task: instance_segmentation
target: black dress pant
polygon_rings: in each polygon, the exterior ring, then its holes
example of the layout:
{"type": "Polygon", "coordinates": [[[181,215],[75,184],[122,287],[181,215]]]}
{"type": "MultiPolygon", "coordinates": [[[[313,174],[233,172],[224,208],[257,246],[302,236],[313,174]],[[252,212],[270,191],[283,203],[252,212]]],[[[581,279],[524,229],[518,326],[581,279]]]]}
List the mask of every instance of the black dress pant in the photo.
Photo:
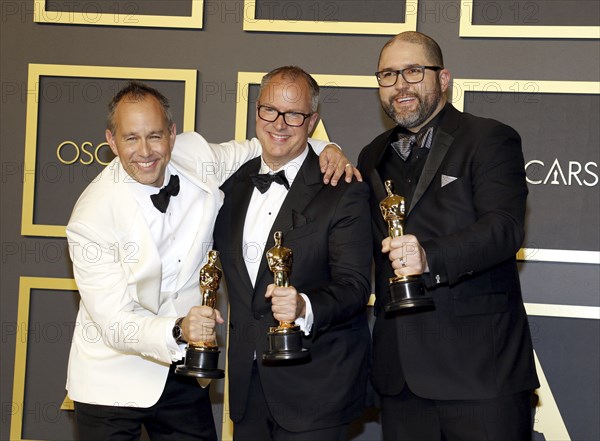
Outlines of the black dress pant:
{"type": "Polygon", "coordinates": [[[531,402],[532,390],[487,400],[428,400],[413,394],[406,385],[404,389],[398,396],[381,396],[383,441],[528,441],[532,439],[533,428],[532,407],[531,402]]]}
{"type": "Polygon", "coordinates": [[[320,429],[297,432],[291,432],[286,430],[277,423],[270,410],[263,391],[257,367],[255,362],[253,366],[252,376],[247,405],[244,416],[242,420],[234,424],[234,430],[233,437],[234,441],[347,441],[349,424],[320,429]]]}
{"type": "Polygon", "coordinates": [[[75,414],[80,440],[85,441],[133,441],[140,439],[142,424],[153,441],[216,441],[217,437],[212,412],[208,387],[204,389],[200,387],[195,378],[182,377],[174,374],[175,364],[170,368],[164,391],[156,404],[148,408],[107,406],[75,402],[75,414]]]}

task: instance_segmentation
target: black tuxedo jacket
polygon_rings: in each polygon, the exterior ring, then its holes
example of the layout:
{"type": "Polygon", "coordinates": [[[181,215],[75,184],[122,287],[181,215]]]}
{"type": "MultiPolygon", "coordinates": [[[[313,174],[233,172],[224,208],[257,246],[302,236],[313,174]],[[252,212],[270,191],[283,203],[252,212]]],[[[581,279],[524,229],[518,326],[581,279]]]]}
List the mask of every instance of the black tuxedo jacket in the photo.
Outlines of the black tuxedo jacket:
{"type": "Polygon", "coordinates": [[[525,207],[527,191],[520,137],[513,129],[496,121],[462,113],[447,103],[405,219],[405,233],[415,235],[426,252],[430,272],[423,275],[428,295],[434,299],[436,310],[402,315],[385,315],[383,308],[389,300],[388,279],[393,273],[388,256],[381,253],[381,241],[390,234],[379,210],[379,202],[387,196],[382,182],[387,178],[378,174],[377,167],[385,150],[391,144],[392,129],[375,138],[360,154],[358,167],[372,190],[370,195],[376,272],[376,320],[373,336],[373,383],[379,393],[389,395],[400,394],[406,382],[415,394],[428,399],[485,399],[535,388],[539,385],[535,371],[531,339],[522,299],[515,255],[523,241],[525,207]]]}
{"type": "Polygon", "coordinates": [[[370,278],[372,257],[370,216],[368,206],[368,188],[366,184],[341,182],[335,187],[323,185],[317,156],[310,150],[276,218],[265,248],[270,249],[274,244],[273,235],[275,231],[283,231],[283,245],[293,250],[293,261],[289,284],[309,297],[314,313],[314,323],[310,335],[303,338],[304,346],[310,349],[312,358],[309,363],[280,366],[266,366],[261,361],[262,354],[267,348],[267,334],[269,327],[278,324],[271,312],[271,304],[264,296],[268,284],[274,281],[263,253],[255,287],[251,283],[243,258],[242,239],[246,212],[254,188],[248,175],[259,171],[260,158],[250,161],[221,187],[226,196],[215,226],[215,246],[220,252],[230,303],[230,328],[228,358],[229,392],[231,419],[239,422],[244,415],[255,352],[264,393],[272,414],[279,425],[290,431],[312,430],[344,424],[360,414],[364,406],[370,339],[366,315],[366,305],[370,291],[370,278]]]}

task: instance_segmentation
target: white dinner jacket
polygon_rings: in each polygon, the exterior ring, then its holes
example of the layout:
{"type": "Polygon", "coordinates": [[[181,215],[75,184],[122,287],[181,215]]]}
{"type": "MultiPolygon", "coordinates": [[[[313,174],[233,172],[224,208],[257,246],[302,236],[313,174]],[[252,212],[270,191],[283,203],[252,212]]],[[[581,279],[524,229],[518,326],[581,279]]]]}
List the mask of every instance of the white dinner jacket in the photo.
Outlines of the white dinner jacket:
{"type": "Polygon", "coordinates": [[[175,318],[186,314],[190,307],[200,303],[198,277],[200,268],[206,261],[207,250],[211,249],[214,223],[224,198],[219,186],[244,163],[261,154],[260,143],[255,139],[241,143],[210,144],[195,132],[178,135],[172,155],[171,165],[205,193],[203,212],[196,231],[186,231],[193,243],[177,278],[175,292],[161,292],[161,260],[139,205],[128,187],[134,181],[124,171],[116,157],[86,189],[77,201],[67,228],[67,237],[76,280],[81,298],[69,359],[67,387],[70,398],[75,401],[107,405],[149,407],[157,402],[164,388],[170,363],[182,357],[182,352],[170,350],[167,343],[175,318]]]}

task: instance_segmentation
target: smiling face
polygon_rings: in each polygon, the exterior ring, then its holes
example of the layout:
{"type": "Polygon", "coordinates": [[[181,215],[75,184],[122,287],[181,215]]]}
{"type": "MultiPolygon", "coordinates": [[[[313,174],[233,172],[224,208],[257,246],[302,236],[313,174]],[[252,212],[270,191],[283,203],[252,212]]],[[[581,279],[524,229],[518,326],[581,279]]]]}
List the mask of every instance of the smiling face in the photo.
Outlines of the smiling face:
{"type": "MultiPolygon", "coordinates": [[[[399,75],[396,84],[390,87],[380,87],[379,92],[381,103],[387,114],[400,126],[416,132],[427,124],[444,106],[446,102],[445,94],[449,83],[450,75],[446,68],[436,72],[426,68],[423,81],[412,84],[408,83],[399,75]]],[[[427,55],[425,48],[419,44],[398,40],[392,43],[383,50],[379,62],[378,71],[393,70],[398,70],[413,66],[430,66],[436,64],[427,55]]]]}
{"type": "Polygon", "coordinates": [[[170,159],[176,136],[175,124],[169,127],[163,108],[155,97],[149,95],[137,100],[126,95],[118,104],[114,113],[114,133],[109,130],[105,132],[107,141],[114,154],[118,156],[125,170],[133,179],[142,184],[159,187],[163,185],[166,167],[170,159]]]}
{"type": "MultiPolygon", "coordinates": [[[[256,134],[262,145],[262,157],[272,170],[276,170],[301,154],[306,147],[308,136],[312,130],[318,118],[319,114],[315,113],[308,117],[300,127],[293,127],[286,124],[282,114],[273,122],[263,121],[256,111],[256,134]]],[[[258,102],[259,105],[268,107],[280,112],[296,112],[306,114],[311,114],[311,96],[310,89],[305,79],[298,77],[292,81],[286,76],[276,75],[262,88],[258,102]]]]}

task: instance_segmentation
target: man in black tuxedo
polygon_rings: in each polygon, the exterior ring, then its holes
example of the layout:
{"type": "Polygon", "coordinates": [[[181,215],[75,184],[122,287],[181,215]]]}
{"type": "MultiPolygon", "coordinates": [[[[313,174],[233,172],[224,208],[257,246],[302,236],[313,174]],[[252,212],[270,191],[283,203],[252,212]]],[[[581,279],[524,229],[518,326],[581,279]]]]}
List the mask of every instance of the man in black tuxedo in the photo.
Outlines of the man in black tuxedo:
{"type": "Polygon", "coordinates": [[[527,191],[520,137],[513,129],[496,121],[458,112],[445,98],[451,74],[444,67],[441,51],[434,39],[416,32],[404,32],[391,39],[381,51],[377,75],[382,106],[397,126],[374,139],[360,154],[358,167],[371,189],[371,206],[376,268],[376,321],[373,336],[374,353],[373,382],[381,397],[384,440],[529,440],[532,434],[530,401],[533,389],[539,386],[534,365],[531,339],[521,293],[515,255],[523,241],[525,205],[527,191]],[[425,293],[433,299],[436,309],[386,314],[383,307],[389,302],[388,278],[396,276],[421,275],[426,287],[425,293]],[[395,193],[406,197],[405,235],[391,240],[378,203],[387,196],[383,183],[389,179],[395,182],[395,193]]]}
{"type": "Polygon", "coordinates": [[[287,66],[273,70],[263,78],[256,113],[256,131],[263,148],[262,157],[249,162],[224,184],[225,202],[216,221],[215,246],[220,252],[230,303],[230,326],[228,366],[230,407],[235,440],[346,440],[348,423],[363,412],[370,340],[365,309],[370,291],[371,236],[367,186],[363,183],[342,181],[335,187],[323,185],[317,158],[309,148],[307,137],[317,121],[319,88],[314,79],[300,68],[287,66]],[[267,333],[279,321],[295,322],[302,327],[304,347],[310,349],[311,359],[305,363],[264,364],[261,359],[267,347],[267,333]],[[264,253],[274,245],[274,231],[283,232],[283,246],[291,249],[294,255],[289,287],[275,287],[264,253]],[[284,172],[266,190],[253,187],[257,174],[284,172]]]}

